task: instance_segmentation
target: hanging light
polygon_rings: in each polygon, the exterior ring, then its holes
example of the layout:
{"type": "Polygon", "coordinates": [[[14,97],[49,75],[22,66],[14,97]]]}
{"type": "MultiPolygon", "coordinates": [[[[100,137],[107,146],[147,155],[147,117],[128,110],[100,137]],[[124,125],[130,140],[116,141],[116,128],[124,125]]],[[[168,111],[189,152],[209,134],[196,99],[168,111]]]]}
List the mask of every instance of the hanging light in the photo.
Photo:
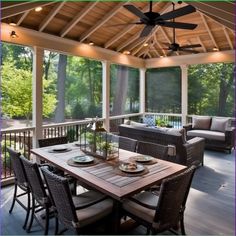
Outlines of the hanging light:
{"type": "Polygon", "coordinates": [[[88,44],[91,46],[95,45],[94,44],[94,42],[90,41],[88,44]]]}
{"type": "Polygon", "coordinates": [[[19,37],[18,36],[15,31],[11,31],[10,36],[10,37],[14,39],[15,38],[19,37]]]}
{"type": "Polygon", "coordinates": [[[36,6],[35,11],[38,12],[42,11],[43,8],[40,6],[38,7],[37,8],[36,6]]]}

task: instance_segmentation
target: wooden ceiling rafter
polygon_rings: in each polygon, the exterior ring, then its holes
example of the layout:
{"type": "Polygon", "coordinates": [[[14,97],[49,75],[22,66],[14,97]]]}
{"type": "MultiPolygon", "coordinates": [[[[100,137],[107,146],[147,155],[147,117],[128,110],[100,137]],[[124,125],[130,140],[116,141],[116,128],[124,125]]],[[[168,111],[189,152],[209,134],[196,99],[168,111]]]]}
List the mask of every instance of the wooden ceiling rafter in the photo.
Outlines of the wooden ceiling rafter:
{"type": "Polygon", "coordinates": [[[2,9],[1,14],[1,19],[4,19],[18,14],[23,13],[27,11],[29,11],[36,8],[37,7],[41,6],[42,7],[49,5],[55,4],[57,2],[28,2],[24,4],[17,4],[13,7],[2,9]]]}
{"type": "Polygon", "coordinates": [[[39,26],[39,32],[42,32],[50,22],[53,18],[60,10],[64,5],[65,3],[65,1],[64,1],[57,3],[51,10],[50,12],[44,19],[39,26]]]}
{"type": "Polygon", "coordinates": [[[124,1],[125,2],[117,3],[117,5],[108,13],[94,25],[89,29],[85,32],[79,37],[79,41],[82,42],[86,39],[92,34],[99,28],[104,24],[118,12],[123,6],[126,2],[124,1]]]}
{"type": "Polygon", "coordinates": [[[199,45],[200,43],[204,52],[207,52],[207,50],[205,46],[200,37],[199,35],[197,38],[199,42],[199,45]]]}
{"type": "Polygon", "coordinates": [[[223,30],[228,43],[231,49],[233,50],[233,48],[234,48],[228,33],[227,30],[227,28],[223,26],[223,30]]]}
{"type": "Polygon", "coordinates": [[[19,17],[19,18],[16,23],[17,26],[21,26],[20,25],[23,21],[28,15],[30,12],[30,10],[29,10],[25,12],[19,17]]]}
{"type": "Polygon", "coordinates": [[[204,24],[205,27],[214,45],[214,47],[218,48],[220,50],[218,46],[212,33],[210,29],[203,13],[200,13],[200,15],[204,24]]]}
{"type": "MultiPolygon", "coordinates": [[[[123,30],[114,36],[107,42],[106,43],[104,46],[104,48],[107,48],[113,44],[122,37],[126,34],[132,30],[136,27],[138,26],[135,23],[134,25],[130,25],[126,26],[123,30]]],[[[140,10],[143,12],[145,12],[149,10],[149,5],[146,6],[140,10]]],[[[153,9],[161,3],[159,2],[157,3],[153,3],[153,9]]],[[[132,21],[131,23],[133,23],[132,21]]]]}
{"type": "Polygon", "coordinates": [[[155,42],[162,52],[162,57],[163,55],[166,56],[166,52],[165,51],[161,45],[158,41],[155,33],[154,36],[154,40],[155,42]]]}
{"type": "Polygon", "coordinates": [[[99,2],[97,1],[93,2],[91,2],[86,5],[82,10],[77,13],[69,23],[65,25],[63,29],[62,29],[60,33],[60,37],[64,37],[80,20],[81,22],[81,20],[91,9],[95,7],[95,5],[99,2]]]}

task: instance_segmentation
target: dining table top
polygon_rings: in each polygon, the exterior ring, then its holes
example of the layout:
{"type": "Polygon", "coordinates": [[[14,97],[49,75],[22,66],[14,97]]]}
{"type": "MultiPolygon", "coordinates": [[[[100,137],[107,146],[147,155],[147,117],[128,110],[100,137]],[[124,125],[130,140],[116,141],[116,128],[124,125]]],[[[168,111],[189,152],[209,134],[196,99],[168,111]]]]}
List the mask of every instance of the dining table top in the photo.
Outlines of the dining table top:
{"type": "Polygon", "coordinates": [[[59,150],[53,146],[32,149],[31,153],[35,155],[42,160],[50,163],[73,176],[83,183],[119,201],[126,197],[130,196],[156,184],[160,184],[163,179],[169,177],[182,171],[188,167],[181,165],[155,158],[150,161],[139,163],[136,161],[146,155],[119,149],[119,158],[107,161],[105,159],[92,156],[93,161],[88,163],[79,163],[73,161],[77,158],[84,155],[84,153],[76,143],[69,143],[62,146],[66,149],[64,150],[59,150]],[[127,163],[136,163],[141,170],[136,171],[128,171],[122,167],[127,163]]]}

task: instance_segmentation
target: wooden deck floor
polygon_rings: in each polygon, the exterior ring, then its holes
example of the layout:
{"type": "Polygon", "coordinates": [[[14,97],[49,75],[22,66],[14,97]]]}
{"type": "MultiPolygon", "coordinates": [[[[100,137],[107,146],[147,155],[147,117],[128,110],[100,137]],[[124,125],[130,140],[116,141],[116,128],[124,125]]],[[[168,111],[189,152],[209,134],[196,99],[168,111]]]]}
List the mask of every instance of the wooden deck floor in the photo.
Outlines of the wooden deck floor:
{"type": "MultiPolygon", "coordinates": [[[[235,156],[233,151],[232,154],[227,154],[219,152],[209,151],[205,151],[205,166],[197,169],[192,185],[189,196],[185,216],[185,225],[187,234],[196,235],[235,235],[235,156]]],[[[1,220],[2,230],[1,235],[26,235],[26,232],[22,228],[25,215],[25,211],[20,206],[16,204],[12,214],[8,214],[13,194],[13,186],[4,187],[1,192],[1,220]]],[[[145,227],[140,226],[125,233],[126,234],[138,235],[146,233],[145,227]]],[[[35,222],[31,235],[43,235],[43,230],[35,222]]],[[[49,232],[53,235],[53,229],[49,232]]],[[[64,234],[71,234],[69,231],[64,234]]]]}

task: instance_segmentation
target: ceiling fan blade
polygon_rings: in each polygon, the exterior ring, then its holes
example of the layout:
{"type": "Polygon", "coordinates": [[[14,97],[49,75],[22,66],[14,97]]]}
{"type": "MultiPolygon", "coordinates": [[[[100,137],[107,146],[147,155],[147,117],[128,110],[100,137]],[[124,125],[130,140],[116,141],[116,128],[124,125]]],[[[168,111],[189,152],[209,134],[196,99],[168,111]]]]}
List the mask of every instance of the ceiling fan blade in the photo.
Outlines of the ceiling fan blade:
{"type": "Polygon", "coordinates": [[[197,26],[197,24],[184,23],[180,22],[169,22],[165,21],[159,25],[161,25],[161,26],[173,28],[185,29],[192,30],[196,28],[197,26]]]}
{"type": "Polygon", "coordinates": [[[179,51],[188,52],[188,53],[192,53],[196,54],[200,52],[195,50],[183,49],[179,48],[179,51]]]}
{"type": "Polygon", "coordinates": [[[142,31],[140,35],[140,37],[145,37],[149,35],[155,26],[151,25],[146,25],[142,31]]]}
{"type": "Polygon", "coordinates": [[[195,44],[191,45],[184,45],[179,48],[183,49],[187,48],[185,49],[189,48],[193,48],[202,47],[202,45],[200,44],[195,44]]]}
{"type": "Polygon", "coordinates": [[[133,14],[137,16],[142,19],[149,20],[149,18],[141,11],[133,5],[124,5],[123,7],[125,8],[133,14]]]}
{"type": "Polygon", "coordinates": [[[165,13],[157,18],[156,20],[168,20],[182,16],[188,14],[192,13],[196,11],[195,7],[191,6],[193,5],[190,5],[183,7],[170,12],[165,13]]]}

